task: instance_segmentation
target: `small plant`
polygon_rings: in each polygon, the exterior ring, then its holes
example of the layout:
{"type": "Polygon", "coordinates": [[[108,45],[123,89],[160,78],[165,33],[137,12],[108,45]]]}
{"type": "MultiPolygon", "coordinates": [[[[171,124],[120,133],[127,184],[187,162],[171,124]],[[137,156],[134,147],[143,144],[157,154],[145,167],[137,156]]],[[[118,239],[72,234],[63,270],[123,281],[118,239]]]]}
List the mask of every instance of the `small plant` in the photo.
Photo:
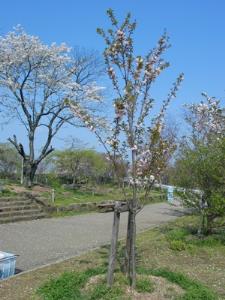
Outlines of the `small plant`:
{"type": "Polygon", "coordinates": [[[171,242],[170,240],[169,248],[172,250],[178,251],[182,251],[186,249],[186,243],[180,240],[172,240],[171,242]]]}
{"type": "Polygon", "coordinates": [[[107,283],[103,283],[96,285],[96,286],[91,294],[92,295],[87,295],[87,297],[82,299],[99,300],[99,299],[106,300],[110,299],[113,300],[120,299],[120,295],[121,296],[123,292],[121,288],[120,287],[116,287],[110,288],[105,284],[107,283]]]}
{"type": "Polygon", "coordinates": [[[16,193],[6,188],[3,188],[0,192],[0,197],[3,196],[3,197],[6,196],[12,196],[16,195],[16,193]]]}
{"type": "Polygon", "coordinates": [[[97,268],[95,269],[89,269],[84,272],[80,273],[76,272],[66,272],[62,274],[59,278],[52,279],[47,282],[36,291],[44,300],[67,300],[88,299],[83,297],[82,293],[82,289],[83,289],[85,284],[90,277],[95,275],[102,274],[106,270],[103,268],[97,268]]]}
{"type": "Polygon", "coordinates": [[[137,292],[142,293],[152,293],[154,291],[154,287],[153,283],[149,280],[151,279],[145,278],[141,278],[137,280],[136,288],[137,292]]]}
{"type": "Polygon", "coordinates": [[[188,230],[182,228],[178,228],[176,229],[170,230],[167,234],[167,238],[171,241],[175,240],[184,241],[186,237],[189,233],[188,230]]]}
{"type": "Polygon", "coordinates": [[[189,233],[186,229],[180,228],[176,228],[172,230],[170,230],[167,234],[166,232],[166,236],[169,242],[169,248],[176,251],[181,251],[185,250],[187,245],[186,242],[186,238],[189,233]]]}
{"type": "Polygon", "coordinates": [[[204,247],[204,246],[208,247],[212,247],[219,246],[225,244],[225,240],[223,240],[223,237],[221,233],[221,236],[211,236],[204,238],[198,238],[190,240],[190,244],[200,247],[204,247]]]}
{"type": "Polygon", "coordinates": [[[81,295],[79,287],[85,282],[86,276],[82,276],[81,274],[71,273],[65,273],[60,276],[60,277],[56,279],[52,279],[43,286],[38,290],[38,294],[42,295],[44,300],[59,300],[59,299],[63,300],[70,299],[81,299],[81,295]]]}

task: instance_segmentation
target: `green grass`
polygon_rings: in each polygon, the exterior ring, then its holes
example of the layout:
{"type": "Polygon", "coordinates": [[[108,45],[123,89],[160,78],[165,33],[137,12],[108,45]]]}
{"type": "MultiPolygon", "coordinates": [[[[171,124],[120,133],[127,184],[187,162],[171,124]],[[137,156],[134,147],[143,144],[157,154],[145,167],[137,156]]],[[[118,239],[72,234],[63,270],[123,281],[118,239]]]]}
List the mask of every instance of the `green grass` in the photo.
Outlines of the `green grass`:
{"type": "MultiPolygon", "coordinates": [[[[74,300],[72,299],[81,300],[91,300],[122,299],[125,293],[125,289],[127,285],[127,281],[123,279],[121,280],[122,275],[116,276],[116,282],[112,288],[110,288],[106,285],[104,277],[98,282],[94,283],[92,288],[85,288],[85,285],[91,277],[97,275],[106,273],[105,272],[104,268],[96,268],[98,269],[93,269],[82,272],[65,272],[58,278],[52,279],[39,288],[37,292],[42,298],[44,300],[74,300]]],[[[189,278],[181,273],[174,272],[164,269],[156,269],[154,270],[139,268],[138,273],[143,275],[152,275],[165,278],[170,282],[179,286],[184,290],[184,294],[177,297],[177,300],[214,300],[218,299],[216,294],[202,284],[189,278]]],[[[141,278],[137,280],[136,291],[140,293],[152,293],[154,290],[154,286],[149,278],[141,278]]]]}
{"type": "MultiPolygon", "coordinates": [[[[198,220],[196,216],[189,216],[181,218],[176,221],[160,227],[145,232],[139,235],[137,240],[138,252],[138,274],[136,291],[140,293],[152,293],[155,289],[155,284],[146,276],[151,275],[164,278],[171,283],[178,285],[185,292],[181,295],[176,295],[175,300],[208,300],[225,299],[225,292],[223,282],[225,266],[224,262],[225,248],[223,231],[208,237],[200,238],[196,235],[198,220]]],[[[119,271],[121,266],[118,261],[114,285],[113,289],[108,288],[104,280],[96,283],[94,288],[84,294],[83,288],[90,277],[90,273],[70,273],[72,283],[74,281],[73,276],[77,278],[86,278],[73,292],[77,298],[70,298],[71,296],[64,299],[87,299],[129,299],[124,296],[125,289],[128,285],[128,281],[119,271]]],[[[43,300],[60,300],[63,294],[61,280],[64,281],[64,273],[59,278],[45,284],[39,291],[39,295],[41,295],[43,300]],[[52,289],[55,298],[51,298],[50,294],[45,293],[47,287],[52,289]]],[[[108,247],[104,247],[97,251],[101,255],[105,268],[107,265],[108,247]]],[[[91,274],[103,274],[93,269],[91,274]]],[[[121,241],[119,249],[124,247],[121,241]]],[[[84,261],[84,267],[87,262],[84,261]]]]}
{"type": "MultiPolygon", "coordinates": [[[[120,188],[116,185],[108,184],[100,185],[92,184],[85,185],[77,189],[72,190],[65,187],[59,184],[55,184],[54,186],[48,187],[49,191],[46,191],[46,187],[44,187],[38,191],[38,195],[42,197],[48,203],[52,205],[53,204],[51,199],[52,195],[52,187],[55,191],[55,199],[54,206],[67,206],[75,203],[80,204],[90,202],[100,202],[112,200],[124,200],[125,198],[124,194],[120,188]]],[[[166,193],[157,189],[150,191],[148,199],[144,201],[143,197],[145,192],[140,193],[143,203],[154,203],[161,202],[166,200],[166,193]]],[[[16,187],[21,185],[14,182],[8,182],[7,187],[0,193],[0,197],[3,196],[13,196],[18,194],[11,190],[11,186],[16,187]]],[[[128,198],[133,194],[130,188],[126,187],[125,190],[128,198]]],[[[33,189],[29,189],[28,192],[29,192],[33,189]]]]}
{"type": "Polygon", "coordinates": [[[66,191],[56,191],[56,196],[55,205],[60,206],[66,206],[75,203],[97,202],[99,202],[109,200],[117,200],[121,199],[121,195],[115,192],[114,194],[110,193],[106,194],[95,193],[82,191],[77,190],[73,191],[68,191],[64,190],[66,191]]]}
{"type": "Polygon", "coordinates": [[[86,279],[86,277],[79,274],[73,273],[65,273],[57,279],[53,279],[51,280],[46,284],[38,290],[38,293],[43,296],[43,299],[48,300],[49,300],[62,299],[60,300],[76,299],[80,298],[81,294],[79,290],[86,279]]]}
{"type": "Polygon", "coordinates": [[[173,240],[169,242],[169,248],[176,251],[182,251],[186,249],[186,245],[185,242],[178,240],[173,240]]]}
{"type": "Polygon", "coordinates": [[[52,279],[38,289],[37,293],[42,296],[44,300],[84,300],[115,299],[119,299],[118,297],[122,295],[122,289],[118,286],[112,289],[108,287],[104,281],[99,283],[95,284],[93,289],[87,291],[84,289],[85,285],[90,277],[101,274],[103,274],[107,271],[103,268],[97,268],[95,269],[90,269],[83,272],[66,272],[56,279],[52,279]]]}
{"type": "Polygon", "coordinates": [[[64,211],[54,212],[50,214],[50,217],[56,218],[59,217],[68,217],[73,216],[86,214],[90,214],[92,212],[88,210],[84,211],[86,210],[82,211],[64,211]]]}
{"type": "Polygon", "coordinates": [[[187,229],[183,228],[177,228],[175,229],[169,230],[167,234],[168,239],[171,240],[181,240],[181,241],[185,240],[186,236],[190,233],[189,232],[187,229]]]}
{"type": "Polygon", "coordinates": [[[215,234],[213,234],[209,236],[204,236],[198,237],[195,233],[194,235],[191,228],[176,228],[172,229],[168,228],[165,234],[166,237],[169,243],[169,247],[173,250],[181,251],[187,249],[192,250],[195,248],[202,248],[209,247],[207,248],[219,247],[223,245],[225,246],[225,235],[223,232],[215,234]]]}
{"type": "Polygon", "coordinates": [[[104,283],[100,283],[102,284],[97,284],[92,292],[83,296],[85,297],[82,299],[89,300],[110,300],[108,299],[116,300],[121,299],[121,297],[123,294],[123,292],[121,288],[117,286],[117,287],[112,288],[106,287],[108,286],[104,283]]]}
{"type": "Polygon", "coordinates": [[[187,216],[178,219],[174,222],[168,224],[143,233],[139,235],[137,240],[139,259],[139,266],[146,268],[154,269],[157,268],[170,270],[173,272],[180,272],[189,276],[195,280],[202,282],[206,286],[211,287],[221,295],[223,295],[221,299],[225,299],[225,259],[225,234],[224,230],[219,231],[211,236],[201,237],[196,236],[199,221],[197,216],[187,216]]]}
{"type": "MultiPolygon", "coordinates": [[[[175,288],[168,286],[168,299],[174,296],[176,300],[204,300],[225,299],[225,256],[224,231],[219,231],[211,236],[202,238],[198,238],[196,234],[198,226],[198,218],[195,216],[187,216],[178,219],[168,224],[149,230],[137,235],[138,268],[137,289],[142,293],[147,290],[156,293],[158,285],[154,278],[149,278],[148,284],[148,275],[158,276],[160,281],[160,277],[181,287],[184,293],[178,295],[175,288]],[[171,242],[185,243],[185,248],[180,250],[175,249],[171,249],[171,242]]],[[[99,299],[116,299],[121,300],[127,299],[122,296],[124,292],[124,288],[128,286],[128,281],[120,271],[121,264],[117,261],[115,281],[113,290],[109,289],[105,284],[104,275],[88,291],[84,290],[86,284],[92,276],[105,273],[108,261],[108,255],[109,247],[105,246],[98,249],[60,263],[51,265],[44,268],[17,276],[0,283],[1,293],[1,297],[4,299],[16,300],[21,299],[43,300],[72,299],[82,300],[99,299]],[[35,292],[38,288],[38,294],[35,292]]],[[[120,248],[124,247],[124,242],[120,241],[120,248]]]]}
{"type": "MultiPolygon", "coordinates": [[[[124,196],[123,192],[115,186],[113,187],[103,186],[99,186],[96,188],[92,190],[94,191],[69,190],[61,188],[57,188],[55,191],[55,206],[67,206],[74,203],[98,202],[100,202],[111,200],[123,200],[124,196]]],[[[144,203],[153,203],[165,201],[166,199],[165,193],[152,190],[148,198],[144,203]]],[[[126,192],[128,196],[131,195],[131,190],[127,189],[126,192]]],[[[49,197],[47,194],[44,195],[49,197]]],[[[143,198],[143,192],[142,195],[143,198]]]]}
{"type": "Polygon", "coordinates": [[[154,291],[154,287],[153,283],[149,280],[151,279],[145,278],[140,278],[142,279],[138,279],[136,284],[136,288],[137,292],[142,293],[152,293],[154,291]]]}
{"type": "Polygon", "coordinates": [[[14,192],[7,188],[5,188],[1,191],[0,192],[0,197],[14,196],[18,194],[14,192]]]}
{"type": "Polygon", "coordinates": [[[181,273],[173,272],[169,270],[165,269],[157,269],[153,270],[143,269],[139,269],[139,272],[142,274],[158,276],[165,278],[172,283],[174,283],[178,285],[183,289],[185,290],[185,294],[179,297],[178,299],[187,300],[214,300],[218,299],[217,295],[211,290],[200,283],[189,278],[183,274],[181,273]]]}

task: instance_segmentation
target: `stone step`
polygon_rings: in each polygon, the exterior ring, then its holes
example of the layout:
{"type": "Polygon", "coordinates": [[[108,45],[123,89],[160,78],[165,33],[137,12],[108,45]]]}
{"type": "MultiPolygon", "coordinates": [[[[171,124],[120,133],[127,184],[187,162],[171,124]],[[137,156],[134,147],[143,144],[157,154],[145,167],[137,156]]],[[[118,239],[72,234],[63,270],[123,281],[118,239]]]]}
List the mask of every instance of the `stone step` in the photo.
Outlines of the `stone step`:
{"type": "Polygon", "coordinates": [[[0,204],[0,212],[14,211],[23,210],[27,210],[36,209],[38,206],[35,204],[30,203],[30,204],[23,205],[7,206],[1,206],[0,204]]]}
{"type": "Polygon", "coordinates": [[[34,200],[27,195],[21,195],[19,196],[12,196],[0,197],[0,224],[13,222],[24,221],[33,220],[46,217],[46,213],[42,210],[40,205],[34,200]]]}
{"type": "Polygon", "coordinates": [[[0,221],[2,218],[9,217],[20,216],[37,215],[42,212],[37,206],[36,209],[28,210],[22,210],[12,211],[4,212],[0,212],[0,221]]]}
{"type": "Polygon", "coordinates": [[[45,218],[46,216],[46,214],[42,212],[43,213],[39,213],[34,215],[28,215],[24,216],[24,215],[19,216],[9,217],[0,218],[0,224],[6,223],[10,223],[22,221],[26,221],[38,219],[45,218]]]}
{"type": "Polygon", "coordinates": [[[29,200],[19,200],[21,201],[17,200],[19,201],[5,201],[0,202],[0,208],[3,207],[18,206],[23,206],[33,204],[36,202],[29,200]]]}
{"type": "Polygon", "coordinates": [[[16,201],[21,201],[21,200],[25,201],[29,201],[31,200],[27,197],[23,195],[19,196],[6,196],[0,197],[0,202],[16,201]]]}

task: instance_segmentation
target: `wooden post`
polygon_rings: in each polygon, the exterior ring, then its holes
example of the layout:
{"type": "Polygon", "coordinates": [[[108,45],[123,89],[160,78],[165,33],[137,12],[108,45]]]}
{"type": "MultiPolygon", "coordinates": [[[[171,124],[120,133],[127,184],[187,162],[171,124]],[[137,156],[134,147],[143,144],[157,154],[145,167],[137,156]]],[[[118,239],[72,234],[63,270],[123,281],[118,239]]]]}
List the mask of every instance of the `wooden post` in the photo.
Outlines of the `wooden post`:
{"type": "Polygon", "coordinates": [[[125,251],[125,255],[124,272],[126,274],[130,273],[129,272],[130,267],[129,266],[130,249],[130,224],[131,220],[130,216],[130,212],[128,212],[128,216],[127,229],[126,246],[125,251]]]}
{"type": "Polygon", "coordinates": [[[21,165],[21,179],[20,180],[22,186],[24,182],[24,173],[23,175],[24,169],[24,159],[22,156],[21,165]]]}
{"type": "Polygon", "coordinates": [[[113,283],[113,275],[115,267],[116,255],[117,248],[118,234],[119,230],[120,214],[120,209],[119,211],[120,203],[118,202],[115,203],[114,214],[114,218],[113,222],[112,235],[110,251],[109,260],[108,270],[107,279],[107,285],[111,287],[113,283]]]}
{"type": "Polygon", "coordinates": [[[55,190],[53,188],[52,191],[51,197],[53,204],[55,201],[55,190]]]}

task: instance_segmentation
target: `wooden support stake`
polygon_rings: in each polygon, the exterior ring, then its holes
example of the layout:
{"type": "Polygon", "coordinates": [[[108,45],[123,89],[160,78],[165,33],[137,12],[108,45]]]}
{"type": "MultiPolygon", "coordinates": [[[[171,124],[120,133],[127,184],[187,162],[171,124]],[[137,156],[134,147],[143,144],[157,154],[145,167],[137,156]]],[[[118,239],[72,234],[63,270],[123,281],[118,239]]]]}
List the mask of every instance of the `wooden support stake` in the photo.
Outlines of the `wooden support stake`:
{"type": "Polygon", "coordinates": [[[21,180],[21,185],[23,185],[24,181],[24,173],[23,175],[24,169],[24,159],[22,156],[21,165],[21,177],[20,182],[21,180]]]}
{"type": "Polygon", "coordinates": [[[113,275],[115,267],[116,257],[117,245],[119,228],[120,216],[120,212],[119,207],[120,209],[120,203],[118,202],[115,203],[114,214],[114,218],[113,222],[112,235],[110,251],[109,260],[108,270],[107,279],[107,285],[111,287],[113,283],[113,275]]]}
{"type": "Polygon", "coordinates": [[[52,189],[51,194],[51,199],[54,204],[55,201],[55,191],[56,190],[52,189]]]}

